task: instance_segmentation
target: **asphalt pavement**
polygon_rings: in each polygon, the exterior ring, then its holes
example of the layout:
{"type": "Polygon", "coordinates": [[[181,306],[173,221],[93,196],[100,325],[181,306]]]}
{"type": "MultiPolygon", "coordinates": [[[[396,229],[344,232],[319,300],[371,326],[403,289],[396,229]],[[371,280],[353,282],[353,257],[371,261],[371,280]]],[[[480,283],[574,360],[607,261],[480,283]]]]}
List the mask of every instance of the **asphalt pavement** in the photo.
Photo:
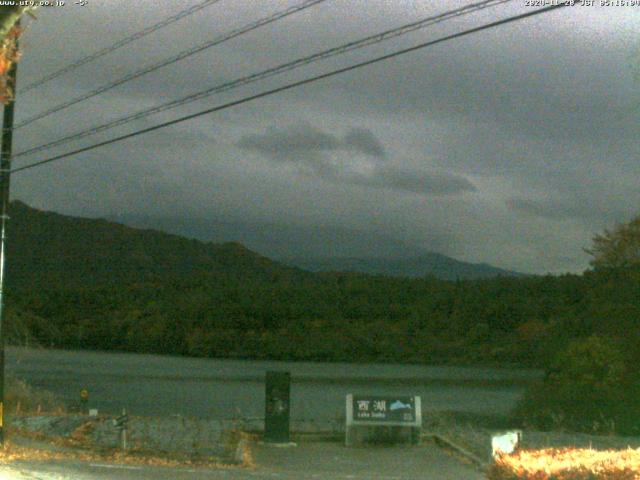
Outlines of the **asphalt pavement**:
{"type": "Polygon", "coordinates": [[[430,443],[419,446],[401,446],[347,448],[338,443],[320,442],[305,442],[298,445],[286,447],[256,444],[252,446],[252,454],[255,466],[247,468],[239,467],[208,469],[184,467],[175,468],[69,461],[18,461],[8,465],[0,466],[0,480],[150,480],[155,479],[190,480],[293,480],[413,480],[418,479],[441,480],[480,480],[485,477],[471,465],[430,443]]]}

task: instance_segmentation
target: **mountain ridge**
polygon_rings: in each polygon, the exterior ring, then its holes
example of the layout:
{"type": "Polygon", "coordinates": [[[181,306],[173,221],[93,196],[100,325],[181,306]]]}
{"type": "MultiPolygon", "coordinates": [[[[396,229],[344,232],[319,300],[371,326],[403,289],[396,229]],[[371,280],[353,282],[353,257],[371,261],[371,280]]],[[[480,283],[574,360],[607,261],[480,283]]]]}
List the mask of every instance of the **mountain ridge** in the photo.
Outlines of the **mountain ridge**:
{"type": "Polygon", "coordinates": [[[398,277],[416,278],[430,276],[445,280],[470,279],[479,279],[503,276],[520,277],[526,274],[505,270],[483,263],[472,263],[459,261],[447,256],[433,252],[418,257],[402,258],[366,258],[358,257],[336,258],[302,258],[280,259],[282,263],[313,272],[355,272],[373,275],[384,275],[398,277]]]}
{"type": "Polygon", "coordinates": [[[165,275],[180,276],[202,273],[218,273],[237,276],[287,274],[298,275],[301,270],[280,264],[254,252],[236,242],[228,242],[217,244],[190,239],[153,229],[137,229],[105,220],[76,217],[32,208],[20,201],[13,201],[10,206],[11,223],[9,227],[8,252],[8,268],[10,285],[18,286],[30,282],[61,282],[68,284],[114,283],[133,280],[144,281],[165,275]]]}
{"type": "Polygon", "coordinates": [[[413,278],[432,275],[445,280],[488,278],[496,276],[521,276],[525,274],[499,268],[483,263],[472,263],[458,260],[443,254],[432,252],[385,235],[372,235],[365,232],[338,227],[268,224],[246,224],[216,220],[162,218],[140,215],[116,215],[107,217],[117,222],[136,228],[150,228],[203,241],[235,241],[247,246],[251,250],[280,263],[312,272],[348,272],[413,278]]]}

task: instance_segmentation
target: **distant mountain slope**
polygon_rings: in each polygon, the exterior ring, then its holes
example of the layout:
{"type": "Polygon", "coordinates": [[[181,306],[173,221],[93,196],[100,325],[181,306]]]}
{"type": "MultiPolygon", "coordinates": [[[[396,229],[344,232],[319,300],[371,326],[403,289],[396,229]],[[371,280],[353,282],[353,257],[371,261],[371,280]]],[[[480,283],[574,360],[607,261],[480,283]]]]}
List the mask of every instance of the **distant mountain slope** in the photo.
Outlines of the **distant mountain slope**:
{"type": "Polygon", "coordinates": [[[137,229],[100,219],[79,218],[34,209],[19,201],[11,203],[10,213],[11,219],[8,246],[8,275],[10,286],[61,283],[67,286],[123,282],[130,283],[145,281],[151,278],[173,277],[201,273],[250,277],[259,276],[267,278],[274,275],[300,275],[299,270],[279,264],[253,252],[238,243],[213,244],[185,238],[158,231],[137,229]]]}
{"type": "Polygon", "coordinates": [[[340,227],[319,225],[315,226],[268,223],[248,223],[231,222],[215,219],[156,217],[140,215],[119,215],[110,218],[116,222],[139,228],[151,228],[199,240],[217,243],[233,241],[245,245],[250,249],[275,260],[302,257],[308,258],[361,257],[407,258],[420,256],[427,252],[420,248],[384,235],[374,235],[354,229],[340,227]]]}
{"type": "Polygon", "coordinates": [[[221,242],[230,241],[240,242],[251,249],[285,264],[313,272],[338,271],[388,275],[402,277],[423,277],[429,275],[448,280],[483,278],[499,276],[518,276],[519,274],[484,264],[474,264],[457,260],[441,254],[429,252],[420,248],[383,235],[374,235],[356,230],[335,227],[270,224],[246,224],[214,220],[161,218],[136,215],[112,217],[116,221],[139,228],[152,228],[205,241],[221,242]]]}
{"type": "Polygon", "coordinates": [[[475,264],[458,261],[446,256],[434,253],[428,253],[419,257],[395,259],[391,258],[293,258],[282,261],[289,265],[313,272],[357,272],[369,274],[378,274],[401,277],[424,277],[430,275],[446,280],[487,278],[499,276],[521,276],[521,274],[504,270],[485,264],[475,264]]]}
{"type": "MultiPolygon", "coordinates": [[[[432,275],[444,279],[470,279],[515,274],[486,265],[476,265],[458,261],[443,255],[427,253],[387,238],[374,239],[362,251],[381,252],[412,255],[412,258],[371,258],[343,255],[354,250],[360,239],[352,237],[350,246],[340,247],[349,240],[349,230],[317,228],[306,231],[274,227],[271,232],[262,232],[262,241],[256,241],[257,236],[251,237],[251,228],[230,227],[225,234],[244,233],[236,240],[253,239],[254,243],[268,245],[270,240],[282,239],[274,244],[279,248],[292,242],[309,246],[305,238],[316,236],[316,241],[325,244],[326,251],[336,253],[339,257],[324,257],[298,256],[278,263],[252,251],[237,242],[215,243],[201,241],[155,230],[134,228],[105,220],[73,217],[34,209],[17,200],[11,204],[8,249],[8,287],[54,286],[72,287],[111,284],[131,284],[159,280],[165,284],[176,278],[204,274],[213,278],[223,276],[246,279],[257,278],[268,282],[275,277],[293,279],[310,275],[303,272],[345,271],[406,277],[421,277],[432,275]]],[[[205,225],[201,225],[201,236],[206,235],[205,225]]]]}

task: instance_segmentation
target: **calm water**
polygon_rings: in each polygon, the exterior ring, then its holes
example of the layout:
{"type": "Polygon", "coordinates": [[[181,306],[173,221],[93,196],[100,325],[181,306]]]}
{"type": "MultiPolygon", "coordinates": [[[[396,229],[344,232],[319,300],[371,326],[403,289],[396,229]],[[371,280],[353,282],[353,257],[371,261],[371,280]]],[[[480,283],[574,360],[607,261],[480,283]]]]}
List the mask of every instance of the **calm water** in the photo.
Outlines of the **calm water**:
{"type": "Polygon", "coordinates": [[[43,350],[7,347],[7,372],[35,386],[50,390],[70,402],[78,400],[80,389],[87,388],[90,393],[90,405],[113,414],[125,406],[132,414],[158,416],[176,414],[198,417],[229,418],[239,414],[246,417],[261,417],[264,413],[264,375],[267,370],[290,371],[292,376],[292,418],[330,422],[344,411],[345,394],[390,394],[421,395],[424,409],[494,414],[507,413],[521,396],[527,383],[538,375],[535,371],[452,367],[431,367],[414,365],[325,363],[305,362],[299,363],[233,360],[197,359],[150,355],[75,351],[43,350]]]}

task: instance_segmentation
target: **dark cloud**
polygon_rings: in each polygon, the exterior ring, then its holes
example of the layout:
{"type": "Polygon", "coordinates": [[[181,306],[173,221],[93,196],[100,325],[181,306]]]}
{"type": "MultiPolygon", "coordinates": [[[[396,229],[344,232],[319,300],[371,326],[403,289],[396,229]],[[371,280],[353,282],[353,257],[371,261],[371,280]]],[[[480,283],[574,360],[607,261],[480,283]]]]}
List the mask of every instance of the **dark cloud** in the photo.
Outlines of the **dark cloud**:
{"type": "Polygon", "coordinates": [[[568,187],[562,192],[549,193],[545,198],[538,198],[513,197],[506,200],[507,207],[516,213],[556,222],[570,222],[605,228],[617,223],[628,221],[637,213],[636,206],[640,198],[640,192],[634,187],[626,188],[622,185],[619,191],[612,195],[611,190],[607,185],[595,185],[590,188],[580,190],[578,186],[568,187]]]}
{"type": "Polygon", "coordinates": [[[558,205],[554,205],[547,200],[539,201],[523,198],[511,198],[506,201],[507,206],[514,211],[525,214],[552,220],[558,220],[562,221],[568,219],[575,218],[575,212],[569,211],[565,209],[558,208],[558,205]]]}
{"type": "Polygon", "coordinates": [[[269,127],[264,134],[243,135],[237,143],[240,148],[257,152],[276,160],[295,160],[318,152],[353,151],[369,156],[380,158],[385,157],[384,148],[381,143],[370,130],[361,128],[351,128],[342,138],[325,132],[309,125],[304,125],[285,128],[269,127]]]}
{"type": "Polygon", "coordinates": [[[334,151],[341,147],[339,140],[335,137],[310,126],[303,126],[286,129],[281,129],[274,127],[269,127],[266,133],[245,135],[236,143],[240,148],[254,151],[267,156],[275,160],[286,160],[295,159],[310,153],[334,151]]]}
{"type": "Polygon", "coordinates": [[[359,171],[350,157],[344,153],[353,151],[377,159],[384,158],[385,154],[383,146],[370,130],[351,128],[341,139],[309,125],[284,129],[270,127],[265,134],[253,134],[245,135],[236,143],[239,148],[256,152],[276,162],[291,161],[300,165],[313,166],[313,172],[326,180],[346,184],[362,185],[374,188],[408,192],[423,195],[457,195],[463,193],[476,191],[476,187],[465,177],[458,175],[425,172],[417,170],[380,165],[376,163],[363,164],[369,172],[359,171]],[[337,162],[327,153],[337,153],[337,162]]]}
{"type": "MultiPolygon", "coordinates": [[[[637,80],[640,8],[567,8],[487,31],[210,115],[14,176],[11,193],[26,202],[67,213],[103,215],[119,212],[189,215],[243,221],[337,225],[388,235],[468,261],[491,263],[509,269],[534,272],[581,271],[589,264],[582,251],[595,233],[637,214],[640,196],[635,180],[640,177],[640,97],[637,80]]],[[[466,1],[398,2],[367,0],[367,9],[354,0],[326,2],[132,82],[17,131],[13,150],[19,151],[144,108],[148,108],[310,54],[463,5],[466,1]]],[[[267,2],[238,0],[221,2],[18,98],[17,121],[293,4],[298,0],[267,2]]],[[[200,1],[192,0],[162,4],[143,0],[135,17],[124,0],[43,10],[25,31],[19,81],[23,85],[200,1]]],[[[186,105],[52,151],[55,155],[291,82],[529,9],[521,2],[511,2],[472,16],[457,19],[388,42],[186,105]]],[[[15,159],[18,166],[47,155],[15,159]]]]}
{"type": "Polygon", "coordinates": [[[431,173],[393,167],[389,166],[376,168],[371,176],[360,176],[354,179],[354,183],[400,191],[410,192],[425,195],[457,195],[469,192],[475,192],[477,189],[469,180],[462,176],[449,174],[431,173]]]}
{"type": "Polygon", "coordinates": [[[362,153],[375,157],[381,158],[385,158],[385,149],[373,133],[373,132],[367,129],[355,128],[345,134],[343,141],[344,145],[362,153]]]}

